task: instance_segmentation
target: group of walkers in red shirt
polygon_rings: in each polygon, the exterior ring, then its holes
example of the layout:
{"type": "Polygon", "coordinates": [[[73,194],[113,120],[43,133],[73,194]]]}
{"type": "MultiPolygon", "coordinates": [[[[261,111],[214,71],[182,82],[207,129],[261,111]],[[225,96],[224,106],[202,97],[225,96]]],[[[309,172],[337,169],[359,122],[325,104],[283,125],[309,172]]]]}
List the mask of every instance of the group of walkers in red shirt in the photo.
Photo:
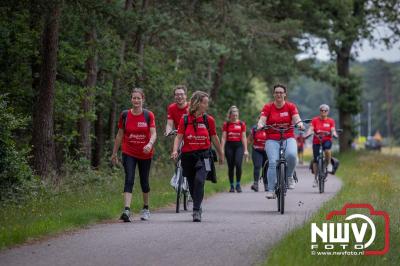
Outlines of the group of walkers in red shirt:
{"type": "MultiPolygon", "coordinates": [[[[188,180],[189,189],[193,202],[193,222],[201,221],[205,181],[208,177],[215,159],[211,150],[212,144],[216,150],[219,163],[223,164],[226,157],[230,187],[230,192],[241,192],[242,161],[249,158],[248,143],[252,145],[252,154],[254,182],[252,189],[258,192],[258,183],[260,171],[267,160],[269,164],[263,175],[267,198],[275,198],[274,189],[276,181],[276,161],[279,156],[279,133],[272,130],[261,130],[265,125],[288,126],[298,122],[299,129],[304,130],[297,107],[294,103],[285,100],[287,89],[284,85],[274,85],[273,92],[274,101],[266,104],[261,111],[257,124],[253,126],[248,137],[246,135],[246,122],[239,120],[239,109],[235,106],[230,107],[222,127],[221,143],[217,135],[215,119],[207,112],[209,101],[209,97],[207,93],[199,91],[193,93],[188,103],[187,98],[187,88],[183,85],[176,86],[173,91],[175,100],[167,109],[167,122],[165,130],[165,136],[169,134],[172,130],[177,129],[177,133],[174,141],[171,158],[177,160],[179,152],[177,148],[181,147],[181,158],[183,174],[188,180]]],[[[155,118],[152,112],[143,108],[145,97],[142,89],[136,88],[132,90],[131,98],[132,108],[121,113],[118,124],[118,131],[115,141],[111,159],[114,164],[118,162],[117,155],[120,145],[122,152],[122,162],[125,172],[124,199],[125,208],[120,219],[126,222],[131,221],[132,217],[130,208],[135,177],[136,164],[139,170],[140,183],[143,195],[143,208],[141,212],[141,221],[150,219],[149,202],[149,175],[151,163],[154,152],[154,146],[157,136],[155,126],[155,118]]],[[[286,157],[288,164],[288,172],[289,188],[294,189],[293,174],[297,161],[297,153],[298,149],[293,128],[284,134],[286,145],[286,157]]],[[[315,118],[317,122],[313,123],[313,130],[334,130],[334,122],[329,121],[319,122],[315,118]]],[[[324,149],[330,149],[326,143],[324,149]]]]}

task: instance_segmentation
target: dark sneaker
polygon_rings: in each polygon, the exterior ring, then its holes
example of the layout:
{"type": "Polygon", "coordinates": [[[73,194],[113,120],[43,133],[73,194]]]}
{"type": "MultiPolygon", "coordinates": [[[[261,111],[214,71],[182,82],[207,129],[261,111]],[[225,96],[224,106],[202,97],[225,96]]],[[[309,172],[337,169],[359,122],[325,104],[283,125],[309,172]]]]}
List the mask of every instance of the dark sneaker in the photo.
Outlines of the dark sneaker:
{"type": "Polygon", "coordinates": [[[128,210],[124,210],[122,214],[121,215],[120,220],[123,220],[125,222],[130,222],[132,221],[130,211],[128,210]]]}
{"type": "Polygon", "coordinates": [[[258,184],[254,183],[251,187],[252,190],[256,192],[258,192],[259,188],[258,190],[258,184]]]}
{"type": "Polygon", "coordinates": [[[230,193],[234,193],[235,191],[233,186],[232,185],[229,191],[230,193]]]}
{"type": "Polygon", "coordinates": [[[193,211],[193,222],[201,222],[201,212],[200,210],[198,211],[193,211]]]}
{"type": "Polygon", "coordinates": [[[241,194],[242,190],[240,185],[236,185],[236,190],[239,194],[240,192],[241,194]]]}

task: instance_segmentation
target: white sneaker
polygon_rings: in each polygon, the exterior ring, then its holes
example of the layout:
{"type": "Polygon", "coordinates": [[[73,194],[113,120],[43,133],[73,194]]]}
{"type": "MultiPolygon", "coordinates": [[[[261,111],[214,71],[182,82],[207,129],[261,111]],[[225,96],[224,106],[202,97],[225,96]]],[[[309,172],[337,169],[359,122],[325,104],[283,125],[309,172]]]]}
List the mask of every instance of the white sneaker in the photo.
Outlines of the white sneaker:
{"type": "Polygon", "coordinates": [[[266,194],[266,198],[269,199],[274,199],[275,197],[275,193],[272,191],[267,191],[266,194]]]}
{"type": "Polygon", "coordinates": [[[317,179],[314,179],[312,187],[314,188],[318,186],[318,183],[317,179]]]}
{"type": "Polygon", "coordinates": [[[295,183],[293,177],[288,177],[288,189],[294,189],[295,187],[295,183]]]}
{"type": "Polygon", "coordinates": [[[142,209],[141,214],[141,220],[145,221],[149,220],[150,216],[150,211],[147,209],[142,209]]]}

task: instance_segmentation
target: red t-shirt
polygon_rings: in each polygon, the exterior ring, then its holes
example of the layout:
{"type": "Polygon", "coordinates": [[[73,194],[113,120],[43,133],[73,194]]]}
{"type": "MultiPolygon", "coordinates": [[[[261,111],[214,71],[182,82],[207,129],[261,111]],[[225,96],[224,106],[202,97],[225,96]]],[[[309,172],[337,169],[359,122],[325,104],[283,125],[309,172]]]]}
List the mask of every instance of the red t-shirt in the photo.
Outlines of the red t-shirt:
{"type": "Polygon", "coordinates": [[[267,139],[267,134],[265,130],[261,130],[255,131],[255,130],[257,126],[254,126],[252,129],[253,143],[253,148],[257,150],[265,150],[265,143],[267,139]]]}
{"type": "MultiPolygon", "coordinates": [[[[318,134],[320,132],[324,132],[331,133],[332,128],[335,128],[335,121],[331,118],[329,118],[323,119],[319,116],[312,118],[312,125],[314,129],[314,134],[318,134]]],[[[331,141],[332,140],[332,136],[324,136],[322,140],[322,144],[323,143],[327,141],[331,141]]],[[[313,138],[313,144],[320,144],[319,141],[319,140],[315,135],[313,138]]]]}
{"type": "Polygon", "coordinates": [[[154,152],[154,148],[147,154],[144,153],[143,149],[148,143],[150,139],[150,127],[155,128],[155,118],[153,112],[149,111],[149,115],[150,125],[147,124],[143,111],[141,115],[133,115],[130,109],[127,115],[126,120],[126,125],[125,130],[123,124],[122,113],[121,113],[118,124],[118,128],[124,129],[124,133],[122,141],[122,152],[130,156],[134,157],[138,159],[149,159],[153,157],[154,152]]]}
{"type": "Polygon", "coordinates": [[[242,139],[242,134],[246,132],[246,127],[245,122],[239,121],[235,122],[224,122],[222,130],[225,132],[226,132],[227,137],[226,138],[227,141],[236,142],[240,142],[242,139]]]}
{"type": "Polygon", "coordinates": [[[179,108],[177,104],[175,103],[173,103],[169,105],[167,109],[167,119],[169,120],[173,120],[174,125],[175,129],[177,129],[181,118],[183,115],[188,113],[189,104],[187,103],[184,108],[179,108]]]}
{"type": "Polygon", "coordinates": [[[182,117],[179,123],[178,130],[178,134],[183,134],[183,138],[184,144],[182,148],[182,152],[189,152],[199,150],[203,150],[211,148],[211,143],[210,136],[216,135],[216,130],[215,121],[213,117],[207,114],[209,129],[209,131],[204,123],[203,116],[198,117],[196,118],[192,115],[188,115],[188,123],[186,129],[184,123],[184,118],[182,117]],[[196,130],[195,132],[193,122],[195,120],[196,130]]]}
{"type": "MultiPolygon", "coordinates": [[[[298,114],[298,110],[295,104],[290,102],[286,101],[284,105],[280,108],[277,108],[273,102],[264,105],[260,115],[267,117],[266,125],[273,125],[276,127],[281,127],[279,126],[286,127],[292,125],[292,117],[297,114],[298,114]]],[[[280,140],[280,135],[278,131],[271,129],[267,129],[267,139],[276,140],[280,140]]],[[[285,139],[294,137],[294,129],[291,129],[283,134],[285,139]]]]}

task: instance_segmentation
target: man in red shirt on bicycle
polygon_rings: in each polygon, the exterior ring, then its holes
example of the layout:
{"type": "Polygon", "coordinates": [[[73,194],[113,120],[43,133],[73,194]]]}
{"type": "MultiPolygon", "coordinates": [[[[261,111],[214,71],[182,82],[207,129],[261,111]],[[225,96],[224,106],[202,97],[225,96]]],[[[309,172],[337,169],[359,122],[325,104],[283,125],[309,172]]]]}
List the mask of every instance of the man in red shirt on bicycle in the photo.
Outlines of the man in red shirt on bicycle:
{"type": "MultiPolygon", "coordinates": [[[[313,142],[313,155],[314,159],[313,164],[313,170],[315,174],[317,171],[317,159],[319,151],[319,147],[322,145],[325,155],[325,159],[326,159],[325,163],[327,168],[331,160],[332,136],[336,138],[338,137],[335,127],[335,121],[331,118],[328,117],[330,107],[326,104],[322,104],[320,107],[320,115],[313,118],[311,124],[307,132],[306,137],[313,133],[314,133],[313,142]],[[324,134],[329,133],[329,134],[323,137],[321,144],[316,134],[324,134]]],[[[317,181],[315,178],[313,185],[313,187],[317,187],[317,181]]]]}
{"type": "Polygon", "coordinates": [[[188,105],[187,98],[187,90],[186,86],[182,85],[177,85],[174,89],[173,91],[175,100],[175,102],[169,105],[167,111],[167,122],[165,132],[166,137],[173,129],[178,129],[179,122],[183,115],[188,113],[189,103],[188,105]]]}

